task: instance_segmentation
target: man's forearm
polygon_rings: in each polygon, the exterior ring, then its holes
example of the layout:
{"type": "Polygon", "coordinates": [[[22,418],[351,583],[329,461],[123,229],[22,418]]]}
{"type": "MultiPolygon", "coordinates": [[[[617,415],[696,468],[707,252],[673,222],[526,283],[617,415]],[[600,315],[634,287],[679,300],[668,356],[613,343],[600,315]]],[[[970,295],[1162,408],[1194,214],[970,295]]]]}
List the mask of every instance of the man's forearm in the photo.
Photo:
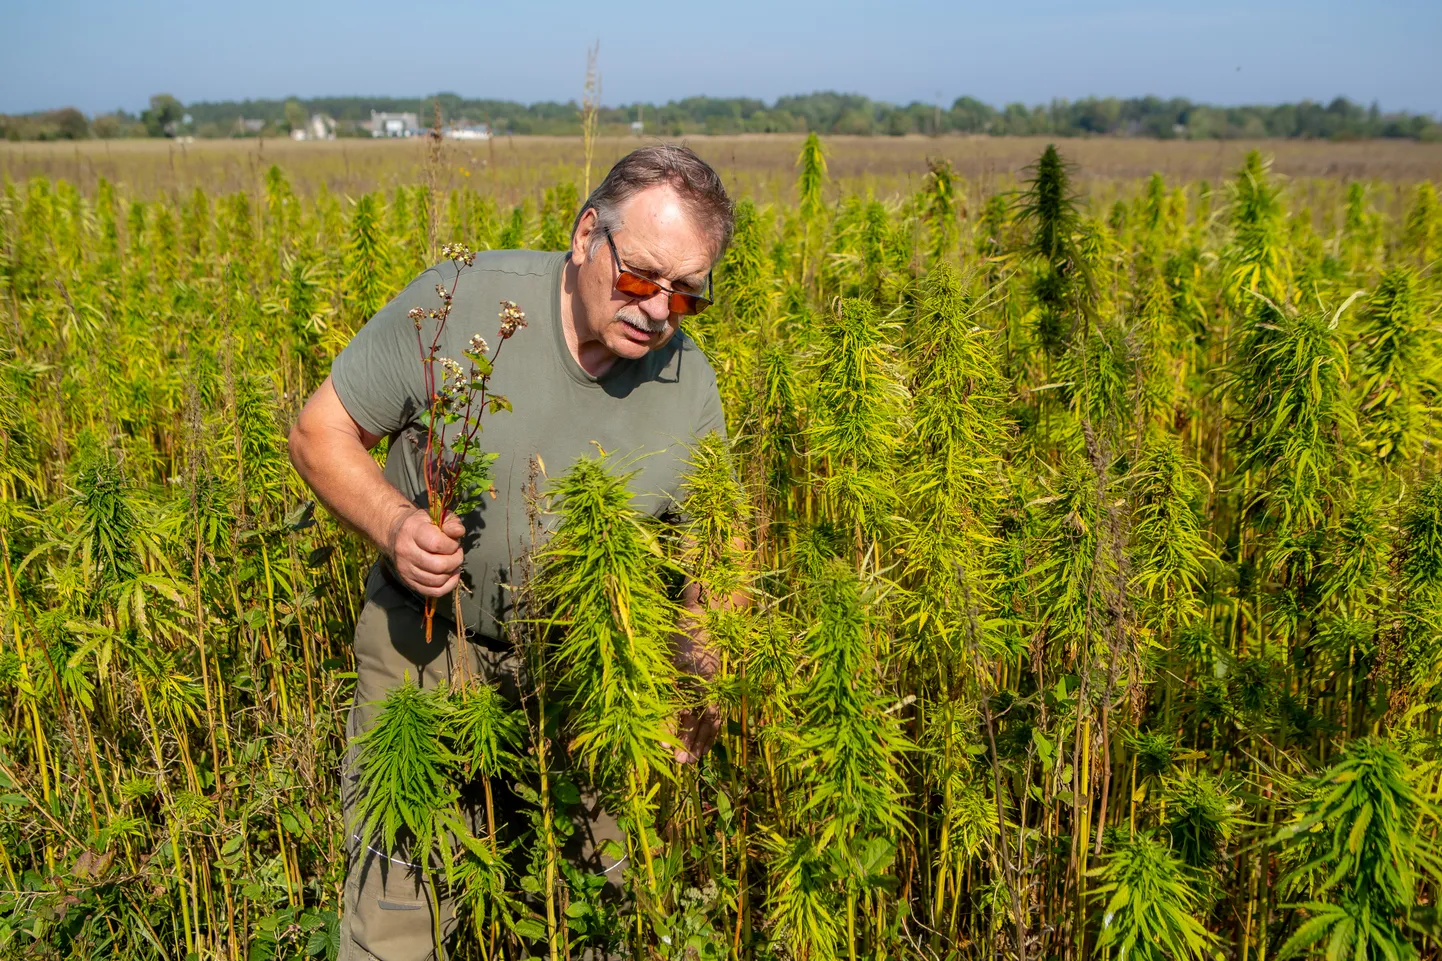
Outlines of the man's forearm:
{"type": "MultiPolygon", "coordinates": [[[[673,639],[674,661],[682,669],[709,678],[714,675],[720,664],[720,653],[715,647],[706,628],[706,609],[715,610],[740,611],[751,607],[751,595],[744,585],[728,595],[717,595],[708,591],[704,601],[701,584],[694,580],[686,580],[678,600],[683,611],[680,621],[680,629],[673,639]]],[[[731,543],[732,548],[743,555],[747,550],[747,545],[743,538],[733,537],[731,543]]]]}
{"type": "Polygon", "coordinates": [[[709,679],[715,674],[719,666],[719,655],[713,647],[704,623],[704,614],[699,611],[683,614],[679,630],[673,637],[673,662],[682,670],[709,679]]]}
{"type": "Polygon", "coordinates": [[[331,513],[384,551],[390,551],[398,526],[417,508],[387,481],[379,467],[358,440],[335,437],[308,438],[298,446],[293,433],[291,450],[292,462],[302,478],[331,513]]]}
{"type": "Polygon", "coordinates": [[[364,536],[384,552],[392,551],[397,529],[417,508],[387,480],[367,448],[379,439],[366,434],[346,414],[328,379],[307,405],[290,434],[289,450],[292,463],[302,478],[332,514],[364,536]]]}
{"type": "MultiPolygon", "coordinates": [[[[683,612],[680,619],[679,630],[673,637],[674,662],[683,670],[708,678],[712,677],[719,667],[720,659],[719,652],[715,650],[705,624],[706,618],[706,608],[702,603],[700,586],[694,581],[688,581],[683,588],[680,599],[683,612]]],[[[711,608],[718,608],[723,605],[713,603],[711,608]]],[[[740,605],[730,604],[733,608],[740,605]]]]}

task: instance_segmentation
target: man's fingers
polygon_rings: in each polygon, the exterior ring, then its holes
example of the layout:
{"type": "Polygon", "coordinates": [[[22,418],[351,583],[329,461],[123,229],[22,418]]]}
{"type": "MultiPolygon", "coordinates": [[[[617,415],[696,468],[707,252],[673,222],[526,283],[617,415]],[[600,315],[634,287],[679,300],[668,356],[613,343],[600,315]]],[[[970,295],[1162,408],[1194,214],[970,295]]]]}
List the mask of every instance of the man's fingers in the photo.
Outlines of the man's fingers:
{"type": "Polygon", "coordinates": [[[465,535],[465,529],[463,524],[457,516],[453,513],[448,513],[443,520],[440,530],[449,537],[458,542],[465,535]]]}
{"type": "MultiPolygon", "coordinates": [[[[458,540],[433,524],[424,512],[418,511],[407,520],[398,537],[395,549],[395,563],[397,571],[405,583],[423,596],[440,597],[455,588],[464,556],[458,540]]],[[[443,523],[448,530],[459,535],[464,535],[464,527],[455,515],[448,515],[443,523]]]]}
{"type": "Polygon", "coordinates": [[[414,542],[422,550],[430,554],[447,555],[458,553],[460,549],[458,540],[450,536],[427,521],[423,524],[417,524],[414,536],[414,542]]]}
{"type": "Polygon", "coordinates": [[[699,712],[691,709],[683,710],[677,718],[676,731],[680,745],[674,749],[674,755],[677,761],[684,764],[696,762],[707,753],[714,742],[719,731],[720,711],[715,705],[708,705],[699,712]]]}
{"type": "Polygon", "coordinates": [[[449,554],[442,554],[419,552],[410,560],[416,569],[435,575],[450,576],[458,570],[462,561],[462,553],[458,550],[449,554]]]}
{"type": "Polygon", "coordinates": [[[692,722],[690,709],[683,709],[676,717],[671,729],[672,737],[660,743],[663,748],[672,749],[676,760],[680,763],[687,763],[691,760],[689,752],[684,745],[688,742],[689,728],[692,722]]]}
{"type": "Polygon", "coordinates": [[[708,707],[706,713],[696,722],[690,747],[692,754],[699,759],[709,751],[719,733],[720,719],[720,714],[714,707],[708,707]]]}
{"type": "Polygon", "coordinates": [[[434,582],[418,578],[405,578],[411,587],[423,596],[432,597],[441,597],[453,590],[460,578],[457,573],[443,579],[439,579],[434,582]]]}
{"type": "Polygon", "coordinates": [[[399,572],[404,580],[414,586],[425,587],[438,587],[455,575],[454,571],[433,571],[414,565],[403,565],[399,572]]]}
{"type": "Polygon", "coordinates": [[[449,579],[439,588],[425,588],[417,591],[424,596],[439,598],[449,594],[454,588],[459,578],[454,576],[449,579]]]}

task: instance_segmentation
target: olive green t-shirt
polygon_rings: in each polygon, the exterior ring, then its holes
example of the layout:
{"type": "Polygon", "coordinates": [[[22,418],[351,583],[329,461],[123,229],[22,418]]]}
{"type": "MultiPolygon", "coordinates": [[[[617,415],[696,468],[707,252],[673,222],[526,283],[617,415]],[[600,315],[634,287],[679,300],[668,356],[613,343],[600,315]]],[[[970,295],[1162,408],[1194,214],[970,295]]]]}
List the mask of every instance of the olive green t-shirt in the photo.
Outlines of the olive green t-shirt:
{"type": "MultiPolygon", "coordinates": [[[[680,331],[663,347],[635,361],[620,359],[600,379],[587,374],[566,347],[560,320],[561,276],[568,254],[532,251],[499,251],[477,254],[474,265],[462,270],[438,355],[466,363],[462,353],[473,335],[479,334],[495,353],[501,300],[515,301],[526,314],[527,325],[506,342],[496,362],[490,389],[508,398],[514,410],[484,414],[478,448],[499,455],[492,466],[495,497],[484,496],[480,508],[464,517],[464,579],[472,589],[461,594],[466,626],[497,639],[512,601],[508,587],[514,562],[524,554],[529,538],[524,491],[533,455],[539,455],[549,476],[557,477],[582,456],[596,456],[597,446],[613,454],[623,467],[639,471],[631,483],[636,508],[659,517],[675,509],[690,444],[713,431],[726,432],[715,374],[698,347],[680,331]]],[[[428,270],[370,319],[332,363],[331,378],[340,400],[355,422],[371,433],[390,437],[384,475],[400,492],[422,507],[427,496],[422,469],[425,433],[418,417],[426,407],[424,368],[410,309],[439,307],[436,285],[456,282],[455,264],[447,261],[428,270]]],[[[386,607],[420,600],[385,577],[382,558],[368,576],[367,597],[386,607]]],[[[435,321],[426,320],[422,336],[428,348],[435,321]]],[[[445,598],[437,609],[448,614],[452,602],[445,598]]]]}

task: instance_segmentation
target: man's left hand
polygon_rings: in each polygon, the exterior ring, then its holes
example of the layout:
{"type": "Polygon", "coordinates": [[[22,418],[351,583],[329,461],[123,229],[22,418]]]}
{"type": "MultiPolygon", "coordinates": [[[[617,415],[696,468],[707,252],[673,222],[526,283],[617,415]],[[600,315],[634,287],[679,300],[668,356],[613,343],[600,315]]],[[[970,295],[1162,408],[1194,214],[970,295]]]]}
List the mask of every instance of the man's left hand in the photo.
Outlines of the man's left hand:
{"type": "Polygon", "coordinates": [[[677,762],[685,764],[696,762],[710,749],[718,734],[721,720],[721,712],[715,704],[708,704],[698,708],[689,708],[682,711],[677,718],[676,733],[680,745],[674,749],[677,762]]]}

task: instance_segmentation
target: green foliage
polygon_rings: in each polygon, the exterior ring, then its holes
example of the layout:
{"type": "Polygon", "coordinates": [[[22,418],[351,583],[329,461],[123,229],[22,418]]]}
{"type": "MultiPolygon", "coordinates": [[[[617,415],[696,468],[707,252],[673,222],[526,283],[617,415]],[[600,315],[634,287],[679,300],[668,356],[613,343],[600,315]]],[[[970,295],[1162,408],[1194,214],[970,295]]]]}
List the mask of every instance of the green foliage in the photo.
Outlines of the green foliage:
{"type": "Polygon", "coordinates": [[[929,247],[929,258],[932,262],[948,259],[954,252],[958,238],[958,204],[956,194],[956,176],[949,161],[932,161],[921,194],[921,204],[931,235],[929,247]]]}
{"type": "Polygon", "coordinates": [[[1238,813],[1239,803],[1217,779],[1204,773],[1185,773],[1167,784],[1166,803],[1167,816],[1166,829],[1172,848],[1190,868],[1200,869],[1211,867],[1228,853],[1227,847],[1240,829],[1238,813]]]}
{"type": "MultiPolygon", "coordinates": [[[[794,133],[861,135],[948,134],[1014,136],[1099,137],[1208,140],[1214,139],[1301,138],[1315,141],[1372,138],[1436,140],[1436,119],[1426,114],[1385,113],[1339,96],[1331,101],[1230,106],[1200,104],[1183,98],[1054,98],[1044,104],[989,105],[969,96],[959,96],[950,105],[919,102],[893,104],[857,95],[827,91],[780,97],[770,103],[754,98],[689,97],[663,104],[628,104],[597,108],[596,119],[602,134],[619,137],[631,134],[630,124],[642,113],[648,134],[676,137],[695,134],[794,133]]],[[[168,95],[157,95],[139,118],[121,111],[87,117],[74,107],[0,117],[0,139],[33,140],[165,136],[192,129],[200,137],[235,137],[241,120],[261,121],[263,137],[279,136],[315,112],[336,118],[340,136],[368,136],[371,111],[416,113],[427,127],[435,104],[440,106],[445,121],[489,122],[498,134],[575,136],[582,124],[585,104],[552,102],[522,103],[440,93],[419,98],[358,96],[198,102],[183,106],[168,95]],[[186,112],[193,115],[192,126],[176,127],[186,112]],[[171,123],[158,123],[157,104],[171,123]]]]}
{"type": "Polygon", "coordinates": [[[1136,506],[1134,520],[1137,551],[1133,566],[1133,582],[1148,602],[1144,607],[1151,626],[1160,634],[1169,636],[1173,628],[1189,624],[1201,614],[1200,595],[1208,562],[1216,556],[1206,541],[1194,505],[1205,478],[1199,466],[1189,461],[1173,437],[1156,438],[1144,450],[1133,481],[1136,506]]]}
{"type": "Polygon", "coordinates": [[[824,203],[823,193],[826,184],[827,168],[824,150],[818,135],[814,131],[808,135],[797,161],[797,190],[800,213],[806,224],[814,223],[822,214],[824,203]]]}
{"type": "Polygon", "coordinates": [[[1359,957],[1410,958],[1417,954],[1406,933],[1412,911],[1418,906],[1417,887],[1420,879],[1442,877],[1442,853],[1423,821],[1436,821],[1437,809],[1421,796],[1397,750],[1384,742],[1369,740],[1354,743],[1340,761],[1315,780],[1295,822],[1288,825],[1278,836],[1296,851],[1297,861],[1285,881],[1291,890],[1307,892],[1313,899],[1301,905],[1312,917],[1298,928],[1281,950],[1282,958],[1293,955],[1328,937],[1328,951],[1359,957]]]}
{"type": "Polygon", "coordinates": [[[1379,459],[1391,465],[1413,461],[1419,446],[1431,439],[1429,400],[1436,392],[1436,354],[1431,329],[1424,317],[1417,274],[1404,265],[1387,270],[1365,303],[1359,340],[1360,412],[1369,447],[1379,459]]]}
{"type": "Polygon", "coordinates": [[[548,489],[561,523],[539,558],[542,571],[538,591],[562,635],[554,653],[559,679],[566,691],[574,731],[570,744],[591,771],[598,771],[620,790],[639,790],[627,779],[669,775],[666,723],[677,710],[671,687],[675,672],[666,648],[679,613],[661,586],[667,563],[653,534],[630,505],[629,474],[617,474],[608,459],[578,461],[548,489]]]}
{"type": "Polygon", "coordinates": [[[1234,238],[1228,258],[1231,265],[1229,289],[1244,313],[1253,313],[1257,308],[1256,300],[1243,299],[1244,294],[1257,295],[1278,304],[1286,298],[1289,290],[1291,266],[1283,236],[1285,214],[1280,187],[1271,180],[1269,163],[1257,150],[1248,152],[1243,166],[1232,184],[1231,216],[1234,238]]]}
{"type": "Polygon", "coordinates": [[[839,561],[832,561],[814,585],[810,601],[815,620],[807,638],[808,657],[813,672],[800,697],[800,736],[795,749],[809,789],[798,814],[820,820],[819,844],[824,847],[832,837],[900,829],[902,824],[900,754],[909,748],[896,718],[889,712],[893,701],[877,690],[879,664],[868,606],[855,575],[839,561]]]}
{"type": "Polygon", "coordinates": [[[373,194],[366,194],[355,200],[350,227],[350,236],[346,254],[347,271],[346,286],[351,323],[357,328],[387,302],[390,292],[390,240],[382,233],[381,218],[381,201],[373,194]]]}
{"type": "Polygon", "coordinates": [[[1240,469],[1268,478],[1274,485],[1269,506],[1285,523],[1316,524],[1328,511],[1327,504],[1339,493],[1334,483],[1344,479],[1355,412],[1344,391],[1350,371],[1346,350],[1337,326],[1344,305],[1331,315],[1318,310],[1278,311],[1268,307],[1254,323],[1237,364],[1236,387],[1240,410],[1237,443],[1240,469]]]}
{"type": "Polygon", "coordinates": [[[1017,217],[1031,229],[1029,252],[1046,263],[1054,265],[1068,256],[1073,248],[1073,235],[1078,225],[1077,196],[1073,191],[1069,169],[1053,144],[1048,146],[1031,171],[1026,193],[1019,199],[1017,217]]]}
{"type": "Polygon", "coordinates": [[[1425,181],[1417,186],[1413,204],[1407,215],[1404,239],[1419,265],[1424,266],[1433,263],[1442,247],[1442,203],[1433,184],[1425,181]]]}
{"type": "Polygon", "coordinates": [[[509,219],[496,240],[495,249],[518,249],[526,247],[527,211],[524,205],[518,205],[513,208],[509,219]]]}
{"type": "Polygon", "coordinates": [[[541,210],[541,232],[536,249],[558,251],[570,250],[570,231],[579,203],[575,186],[570,182],[546,190],[541,210]]]}
{"type": "Polygon", "coordinates": [[[1197,916],[1200,904],[1193,874],[1161,840],[1146,833],[1118,845],[1092,873],[1100,882],[1090,894],[1101,907],[1101,922],[1097,946],[1105,950],[1115,950],[1119,958],[1138,958],[1156,961],[1184,958],[1196,959],[1211,956],[1217,937],[1205,928],[1197,916]]]}
{"type": "MultiPolygon", "coordinates": [[[[1226,193],[1164,173],[1134,182],[1071,167],[1053,148],[1030,170],[965,184],[941,163],[903,179],[857,173],[865,147],[809,139],[795,169],[737,173],[738,226],[709,312],[686,320],[715,372],[729,431],[696,440],[677,490],[641,492],[617,455],[555,466],[533,516],[539,551],[517,563],[512,633],[526,657],[513,685],[403,686],[369,708],[379,720],[353,745],[339,709],[354,693],[352,638],[372,550],[314,505],[288,467],[284,431],[358,326],[422,268],[441,224],[475,247],[564,247],[582,171],[557,160],[526,171],[458,159],[458,189],[387,179],[383,193],[330,193],[378,181],[352,150],[271,164],[191,190],[167,167],[77,184],[39,176],[0,183],[0,956],[318,958],[341,952],[344,852],[355,844],[337,803],[343,763],[356,751],[368,845],[419,865],[425,896],[460,899],[456,957],[611,954],[777,961],[836,958],[1319,956],[1410,958],[1436,954],[1438,725],[1442,712],[1442,486],[1436,442],[1436,200],[1426,187],[1279,178],[1252,155],[1226,193]],[[605,875],[569,863],[581,803],[616,814],[624,865],[605,875]],[[677,716],[715,711],[718,740],[698,764],[676,763],[677,716]],[[664,493],[675,524],[637,513],[664,493]]],[[[489,457],[453,447],[464,412],[436,407],[460,497],[485,497],[489,457]]],[[[796,101],[792,122],[893,125],[856,97],[796,101]]],[[[491,354],[432,368],[450,398],[486,380],[491,354]]],[[[1072,108],[989,114],[1008,129],[1059,129],[1072,108]]],[[[748,107],[707,124],[780,123],[748,107]]]]}
{"type": "Polygon", "coordinates": [[[409,681],[389,692],[372,727],[358,736],[358,766],[364,794],[360,826],[366,838],[379,840],[387,851],[395,851],[398,832],[403,828],[413,837],[417,859],[424,859],[437,835],[436,812],[450,801],[454,790],[445,776],[445,767],[457,760],[442,741],[447,709],[439,688],[422,691],[409,681]]]}
{"type": "Polygon", "coordinates": [[[853,534],[859,553],[865,541],[879,536],[889,524],[895,502],[895,490],[890,484],[906,396],[886,334],[888,330],[871,304],[860,299],[847,299],[822,329],[823,345],[815,361],[815,416],[807,436],[813,464],[822,472],[817,479],[829,520],[853,534]]]}
{"type": "Polygon", "coordinates": [[[519,760],[515,753],[522,741],[523,734],[520,722],[515,713],[508,708],[495,687],[488,685],[475,685],[460,690],[446,718],[446,732],[457,758],[464,763],[466,771],[473,777],[496,778],[518,766],[519,760]]]}
{"type": "Polygon", "coordinates": [[[1059,356],[1067,342],[1074,336],[1086,310],[1083,303],[1084,289],[1090,282],[1085,253],[1078,243],[1080,226],[1079,199],[1072,185],[1070,168],[1053,145],[1049,145],[1033,167],[1024,192],[1016,200],[1014,217],[1030,234],[1021,251],[1036,263],[1031,287],[1037,314],[1033,323],[1037,342],[1050,357],[1059,356]]]}
{"type": "Polygon", "coordinates": [[[772,264],[765,246],[766,226],[761,213],[749,199],[743,199],[736,205],[733,238],[724,261],[724,268],[717,279],[718,289],[725,292],[724,307],[734,330],[759,331],[766,339],[775,336],[773,329],[776,317],[776,289],[772,274],[772,264]]]}

